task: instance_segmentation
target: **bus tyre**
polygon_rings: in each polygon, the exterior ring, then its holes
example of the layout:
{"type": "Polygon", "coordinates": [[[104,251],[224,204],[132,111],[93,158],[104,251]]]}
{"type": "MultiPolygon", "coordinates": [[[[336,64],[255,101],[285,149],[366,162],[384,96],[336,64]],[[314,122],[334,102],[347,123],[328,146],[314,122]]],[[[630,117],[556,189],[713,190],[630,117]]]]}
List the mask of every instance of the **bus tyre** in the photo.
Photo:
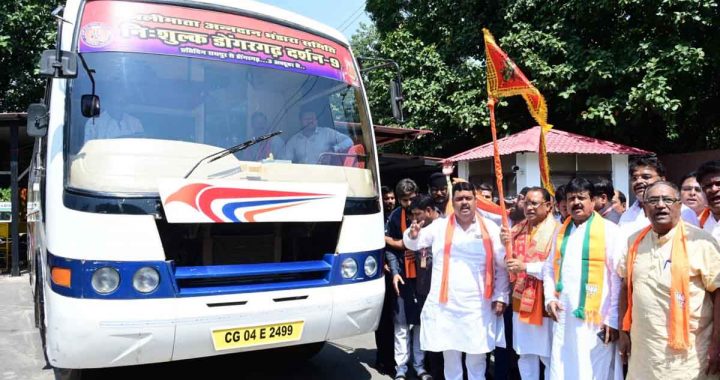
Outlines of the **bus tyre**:
{"type": "Polygon", "coordinates": [[[82,369],[73,369],[53,368],[54,372],[55,380],[82,380],[82,369]]]}
{"type": "Polygon", "coordinates": [[[39,294],[40,290],[39,281],[36,274],[35,279],[35,283],[30,285],[34,285],[34,298],[33,296],[34,304],[34,317],[35,327],[38,328],[40,327],[41,313],[39,303],[39,294]]]}
{"type": "Polygon", "coordinates": [[[45,321],[44,298],[44,294],[43,277],[42,273],[38,270],[35,275],[35,283],[34,308],[35,324],[39,331],[41,338],[43,352],[46,356],[46,330],[45,321]]]}

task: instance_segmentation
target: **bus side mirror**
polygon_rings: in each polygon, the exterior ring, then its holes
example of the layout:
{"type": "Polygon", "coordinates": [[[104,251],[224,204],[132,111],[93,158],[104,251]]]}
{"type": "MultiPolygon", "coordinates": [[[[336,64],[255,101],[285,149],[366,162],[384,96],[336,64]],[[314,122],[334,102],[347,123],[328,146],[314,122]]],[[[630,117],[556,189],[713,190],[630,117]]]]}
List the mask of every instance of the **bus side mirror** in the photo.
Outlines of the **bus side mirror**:
{"type": "Polygon", "coordinates": [[[81,96],[81,112],[84,117],[88,118],[95,117],[100,115],[100,101],[98,95],[93,95],[87,94],[81,96]]]}
{"type": "Polygon", "coordinates": [[[60,57],[58,60],[58,52],[55,50],[44,50],[39,63],[40,68],[39,71],[40,76],[46,78],[73,78],[77,77],[77,66],[78,54],[73,52],[63,51],[59,52],[60,57]]]}
{"type": "Polygon", "coordinates": [[[396,78],[390,81],[390,97],[391,105],[393,116],[398,122],[404,122],[403,112],[402,108],[403,98],[400,80],[396,78]]]}
{"type": "Polygon", "coordinates": [[[47,105],[43,103],[34,103],[29,105],[27,112],[27,122],[26,127],[27,135],[31,137],[42,137],[47,135],[47,133],[49,122],[49,114],[47,105]]]}

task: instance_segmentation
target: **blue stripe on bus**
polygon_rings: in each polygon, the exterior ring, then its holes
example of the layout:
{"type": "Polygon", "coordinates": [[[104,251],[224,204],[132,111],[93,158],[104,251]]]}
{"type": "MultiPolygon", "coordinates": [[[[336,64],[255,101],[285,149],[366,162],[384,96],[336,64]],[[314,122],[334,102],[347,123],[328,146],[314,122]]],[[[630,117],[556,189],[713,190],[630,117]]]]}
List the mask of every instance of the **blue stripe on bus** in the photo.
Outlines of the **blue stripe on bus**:
{"type": "Polygon", "coordinates": [[[246,276],[256,276],[273,274],[278,273],[302,273],[311,272],[330,271],[332,268],[331,262],[323,261],[304,261],[302,262],[297,262],[266,264],[217,265],[213,266],[178,267],[175,271],[175,278],[178,280],[212,277],[216,278],[246,276]]]}
{"type": "Polygon", "coordinates": [[[354,283],[376,279],[382,277],[383,257],[383,249],[362,252],[337,254],[325,254],[322,260],[312,261],[254,264],[226,265],[184,267],[175,267],[173,261],[99,261],[70,259],[54,255],[48,252],[48,266],[71,269],[71,287],[67,288],[51,283],[52,290],[66,297],[96,299],[143,299],[184,297],[263,292],[321,287],[354,283]],[[111,267],[118,271],[120,278],[119,288],[108,294],[102,294],[95,292],[91,284],[94,271],[104,267],[111,267]],[[133,288],[132,279],[136,271],[143,267],[151,267],[158,271],[160,278],[159,286],[151,293],[141,293],[133,288]],[[349,280],[341,276],[341,263],[348,258],[354,259],[357,264],[357,274],[349,280]],[[370,277],[364,275],[364,263],[368,256],[374,256],[378,266],[377,273],[370,277]],[[274,276],[299,276],[296,280],[275,282],[268,280],[252,284],[253,277],[274,276]],[[204,281],[210,282],[215,281],[232,283],[215,285],[201,283],[204,281]],[[182,287],[178,284],[195,282],[199,284],[182,287]],[[232,279],[238,279],[243,283],[233,284],[232,279]],[[302,278],[313,274],[315,278],[302,278]]]}

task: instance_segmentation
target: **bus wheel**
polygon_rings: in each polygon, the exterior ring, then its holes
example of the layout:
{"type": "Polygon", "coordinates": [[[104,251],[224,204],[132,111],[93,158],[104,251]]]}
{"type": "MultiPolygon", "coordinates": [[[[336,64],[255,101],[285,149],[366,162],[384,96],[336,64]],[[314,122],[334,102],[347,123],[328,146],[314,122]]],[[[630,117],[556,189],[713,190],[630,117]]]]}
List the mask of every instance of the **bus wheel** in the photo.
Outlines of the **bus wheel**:
{"type": "Polygon", "coordinates": [[[37,273],[36,273],[34,305],[35,324],[39,331],[43,353],[46,362],[49,363],[47,356],[46,335],[47,328],[45,322],[44,295],[44,287],[42,283],[42,275],[37,273]]]}
{"type": "Polygon", "coordinates": [[[82,369],[73,369],[53,368],[55,377],[55,380],[82,380],[82,369]]]}

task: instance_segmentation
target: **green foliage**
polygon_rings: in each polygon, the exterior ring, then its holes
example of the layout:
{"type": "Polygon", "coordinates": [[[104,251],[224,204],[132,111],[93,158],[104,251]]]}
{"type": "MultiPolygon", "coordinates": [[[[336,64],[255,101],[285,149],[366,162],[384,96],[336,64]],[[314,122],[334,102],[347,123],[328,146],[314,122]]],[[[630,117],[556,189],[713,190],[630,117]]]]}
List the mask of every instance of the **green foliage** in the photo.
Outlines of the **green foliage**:
{"type": "Polygon", "coordinates": [[[50,13],[60,1],[33,0],[0,1],[0,57],[0,112],[24,111],[28,104],[41,98],[43,93],[43,84],[37,74],[37,63],[42,51],[54,46],[56,23],[50,13]]]}
{"type": "Polygon", "coordinates": [[[11,188],[0,188],[0,202],[10,202],[11,200],[11,188]]]}
{"type": "MultiPolygon", "coordinates": [[[[363,26],[358,34],[353,37],[352,44],[357,55],[387,58],[394,60],[400,65],[403,77],[404,111],[409,117],[403,127],[434,130],[433,134],[406,145],[403,150],[408,153],[417,152],[424,154],[448,154],[457,148],[458,140],[468,141],[467,147],[472,147],[472,141],[477,141],[476,126],[488,124],[484,92],[474,84],[483,78],[483,69],[475,62],[469,62],[459,65],[451,66],[444,62],[434,46],[425,44],[402,27],[388,34],[386,38],[373,40],[376,35],[374,28],[363,26]]],[[[390,68],[367,73],[365,82],[375,123],[384,125],[394,123],[390,107],[388,84],[394,73],[390,68]]]]}
{"type": "MultiPolygon", "coordinates": [[[[474,145],[487,141],[486,132],[484,53],[481,28],[486,27],[492,31],[501,46],[547,98],[549,109],[549,121],[561,129],[635,145],[658,152],[676,152],[718,148],[720,144],[720,114],[716,110],[720,100],[720,27],[720,11],[717,0],[646,0],[594,1],[488,0],[482,1],[368,0],[367,8],[377,28],[375,45],[383,47],[376,52],[396,57],[412,90],[406,93],[412,126],[442,122],[427,126],[436,132],[433,138],[443,144],[442,148],[430,152],[459,152],[467,143],[467,138],[475,139],[474,145]],[[432,56],[434,73],[421,72],[422,60],[432,56]],[[415,44],[402,50],[393,50],[392,45],[409,38],[415,44]],[[444,110],[448,113],[445,118],[437,118],[444,110]],[[425,94],[419,84],[432,91],[425,94]],[[432,113],[415,113],[431,108],[432,113]]],[[[504,122],[509,133],[534,125],[520,99],[508,98],[506,107],[497,108],[498,122],[504,122]]],[[[368,85],[372,99],[380,86],[368,85]]]]}

